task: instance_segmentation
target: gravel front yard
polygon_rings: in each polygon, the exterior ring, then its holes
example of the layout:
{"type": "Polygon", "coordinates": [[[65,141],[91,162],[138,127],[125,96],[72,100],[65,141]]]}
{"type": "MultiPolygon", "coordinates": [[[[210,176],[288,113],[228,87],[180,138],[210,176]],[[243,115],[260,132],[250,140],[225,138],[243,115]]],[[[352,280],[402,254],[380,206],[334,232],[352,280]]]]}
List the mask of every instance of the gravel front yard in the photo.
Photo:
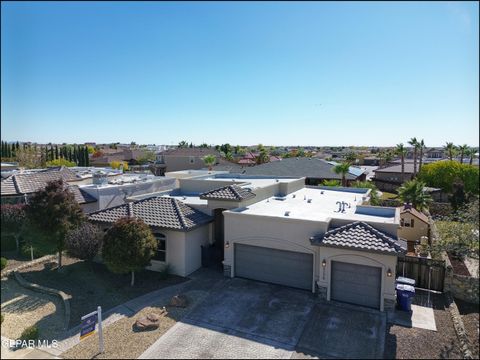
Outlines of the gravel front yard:
{"type": "Polygon", "coordinates": [[[467,336],[469,340],[469,347],[473,354],[473,357],[478,359],[480,354],[479,353],[479,305],[477,304],[468,303],[459,299],[455,299],[455,303],[456,303],[466,330],[467,336]]]}
{"type": "Polygon", "coordinates": [[[135,285],[130,287],[130,274],[121,275],[111,273],[104,264],[86,262],[63,256],[63,268],[60,273],[55,269],[47,269],[44,263],[21,271],[23,277],[28,281],[62,291],[71,296],[70,301],[71,310],[70,327],[78,325],[82,316],[93,311],[100,305],[105,311],[134,298],[158,289],[185,281],[184,278],[172,275],[163,280],[160,273],[151,271],[144,271],[135,275],[135,285]]]}
{"type": "Polygon", "coordinates": [[[60,300],[55,297],[29,290],[22,287],[12,278],[1,280],[1,312],[5,316],[4,321],[1,326],[1,335],[11,339],[18,339],[25,328],[32,325],[38,325],[41,340],[50,340],[58,338],[58,334],[63,333],[64,317],[64,310],[60,300]]]}
{"type": "Polygon", "coordinates": [[[182,293],[189,298],[189,304],[187,308],[167,307],[168,301],[160,301],[152,306],[145,308],[138,312],[132,317],[120,319],[109,326],[104,330],[105,348],[105,352],[98,356],[98,335],[91,336],[61,355],[63,358],[72,359],[99,358],[128,359],[133,359],[137,358],[161,336],[171,328],[175,323],[183,318],[191,309],[208,295],[208,291],[194,290],[182,293]],[[139,332],[133,332],[132,327],[136,319],[145,316],[150,313],[160,314],[164,305],[167,309],[167,314],[161,317],[159,328],[153,331],[139,332]]]}
{"type": "Polygon", "coordinates": [[[459,343],[448,308],[446,306],[443,294],[431,294],[436,322],[437,331],[414,328],[409,328],[391,324],[387,324],[387,330],[385,346],[385,358],[412,359],[432,359],[445,358],[449,359],[462,358],[462,354],[460,348],[459,343]]]}

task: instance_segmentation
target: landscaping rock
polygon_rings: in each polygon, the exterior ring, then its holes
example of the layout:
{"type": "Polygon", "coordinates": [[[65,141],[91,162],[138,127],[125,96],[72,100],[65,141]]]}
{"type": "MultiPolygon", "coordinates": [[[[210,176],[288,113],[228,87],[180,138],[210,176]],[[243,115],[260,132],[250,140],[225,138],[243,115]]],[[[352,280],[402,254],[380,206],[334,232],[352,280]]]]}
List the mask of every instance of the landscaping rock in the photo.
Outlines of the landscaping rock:
{"type": "Polygon", "coordinates": [[[134,331],[149,331],[154,330],[158,328],[160,323],[160,319],[161,315],[164,315],[166,314],[166,310],[167,309],[163,308],[160,316],[159,314],[151,313],[147,314],[146,316],[136,320],[133,326],[134,331]]]}
{"type": "Polygon", "coordinates": [[[186,308],[188,305],[188,300],[186,296],[184,295],[175,295],[170,301],[169,306],[175,307],[186,308]]]}

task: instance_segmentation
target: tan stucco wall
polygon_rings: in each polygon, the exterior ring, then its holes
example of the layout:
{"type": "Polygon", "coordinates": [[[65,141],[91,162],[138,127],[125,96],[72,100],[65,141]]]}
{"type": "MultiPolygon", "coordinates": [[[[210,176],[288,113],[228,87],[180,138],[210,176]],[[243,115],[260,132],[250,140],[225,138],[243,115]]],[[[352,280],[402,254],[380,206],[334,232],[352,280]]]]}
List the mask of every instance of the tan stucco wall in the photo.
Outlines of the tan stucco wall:
{"type": "Polygon", "coordinates": [[[164,162],[166,166],[166,171],[170,172],[182,170],[193,170],[207,168],[202,158],[205,155],[199,156],[184,156],[164,155],[164,162]],[[190,161],[191,157],[193,160],[193,162],[190,161]]]}
{"type": "Polygon", "coordinates": [[[185,255],[185,232],[166,230],[158,229],[158,231],[154,229],[154,232],[158,232],[164,234],[166,237],[166,262],[164,262],[153,260],[151,262],[151,266],[146,268],[149,270],[158,271],[162,271],[167,263],[170,268],[169,270],[171,274],[182,276],[186,276],[185,255]]]}
{"type": "MultiPolygon", "coordinates": [[[[306,253],[313,254],[315,265],[317,262],[319,247],[310,245],[310,236],[319,235],[326,232],[328,224],[319,222],[294,219],[287,219],[254,215],[249,215],[231,212],[224,212],[225,222],[225,243],[229,241],[229,247],[225,249],[225,254],[224,265],[231,265],[231,277],[235,276],[234,271],[234,244],[239,243],[306,253]]],[[[314,282],[318,277],[318,266],[314,265],[313,274],[314,282]]],[[[312,292],[315,288],[313,282],[312,284],[312,292]]]]}
{"type": "Polygon", "coordinates": [[[415,241],[420,240],[421,236],[428,236],[428,225],[416,217],[411,214],[407,212],[402,214],[401,213],[401,218],[406,222],[410,223],[412,218],[414,221],[414,227],[406,227],[404,226],[399,228],[398,232],[398,236],[405,239],[409,241],[415,241]]]}
{"type": "Polygon", "coordinates": [[[317,263],[319,275],[318,285],[327,288],[327,300],[330,300],[330,294],[331,290],[330,286],[331,270],[331,261],[338,261],[376,267],[381,267],[382,271],[382,285],[380,302],[381,306],[380,310],[383,311],[384,303],[384,299],[395,300],[395,280],[396,276],[395,272],[397,260],[397,256],[385,255],[376,253],[372,253],[364,251],[356,251],[347,249],[324,247],[320,247],[320,257],[318,263],[317,263]],[[321,264],[324,259],[326,260],[326,266],[324,270],[321,265],[321,264]],[[388,268],[392,271],[392,276],[388,278],[387,273],[388,268]]]}
{"type": "Polygon", "coordinates": [[[201,267],[201,245],[205,246],[209,243],[210,229],[209,231],[210,223],[209,225],[200,227],[186,233],[185,258],[185,276],[187,276],[201,267]]]}

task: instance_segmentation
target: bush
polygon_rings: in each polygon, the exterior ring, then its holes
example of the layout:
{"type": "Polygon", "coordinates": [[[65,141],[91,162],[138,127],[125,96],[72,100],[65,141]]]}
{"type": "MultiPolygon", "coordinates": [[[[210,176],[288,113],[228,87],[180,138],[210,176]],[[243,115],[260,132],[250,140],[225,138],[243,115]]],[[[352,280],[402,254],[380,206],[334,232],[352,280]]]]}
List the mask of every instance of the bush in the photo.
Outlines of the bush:
{"type": "Polygon", "coordinates": [[[462,164],[456,161],[439,161],[432,163],[423,165],[419,175],[419,179],[425,182],[427,186],[440,188],[447,193],[451,193],[454,189],[453,184],[457,181],[461,181],[463,184],[465,193],[475,194],[479,194],[479,168],[476,166],[466,164],[462,164]]]}
{"type": "Polygon", "coordinates": [[[0,261],[1,269],[2,270],[7,266],[8,260],[6,258],[2,257],[1,257],[0,261]]]}
{"type": "Polygon", "coordinates": [[[66,242],[66,248],[69,255],[76,258],[84,260],[91,260],[97,255],[101,246],[103,238],[103,231],[96,226],[90,223],[85,223],[67,233],[66,242]]]}
{"type": "Polygon", "coordinates": [[[39,337],[39,331],[37,326],[33,325],[25,329],[22,333],[20,337],[20,340],[37,340],[39,337]]]}

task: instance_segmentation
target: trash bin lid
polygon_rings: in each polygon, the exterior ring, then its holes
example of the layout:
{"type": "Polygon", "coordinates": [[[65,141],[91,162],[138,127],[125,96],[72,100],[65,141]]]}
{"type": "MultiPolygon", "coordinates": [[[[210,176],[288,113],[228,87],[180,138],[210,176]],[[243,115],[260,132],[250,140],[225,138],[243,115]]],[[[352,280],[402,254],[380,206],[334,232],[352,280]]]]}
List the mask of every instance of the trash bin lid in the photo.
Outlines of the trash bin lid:
{"type": "Polygon", "coordinates": [[[415,288],[413,286],[405,284],[396,284],[396,289],[402,291],[408,292],[415,293],[415,288]]]}
{"type": "Polygon", "coordinates": [[[415,279],[408,278],[404,277],[398,277],[396,280],[397,283],[401,284],[405,284],[413,286],[415,286],[416,281],[415,280],[415,279]]]}

